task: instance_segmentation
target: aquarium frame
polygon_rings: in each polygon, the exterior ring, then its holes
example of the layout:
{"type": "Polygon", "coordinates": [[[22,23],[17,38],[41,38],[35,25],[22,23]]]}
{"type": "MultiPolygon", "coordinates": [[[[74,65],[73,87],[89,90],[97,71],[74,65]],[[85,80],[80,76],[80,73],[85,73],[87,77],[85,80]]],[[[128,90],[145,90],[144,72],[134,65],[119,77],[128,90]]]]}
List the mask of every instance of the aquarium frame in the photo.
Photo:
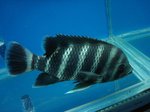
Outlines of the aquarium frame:
{"type": "Polygon", "coordinates": [[[104,110],[103,109],[115,104],[138,94],[150,88],[149,86],[150,84],[150,58],[145,55],[137,49],[131,45],[128,41],[131,41],[136,40],[140,38],[146,38],[150,37],[150,28],[145,28],[147,29],[143,29],[135,31],[130,32],[116,36],[109,38],[107,41],[123,49],[129,59],[129,61],[134,70],[133,71],[134,75],[139,79],[139,82],[128,87],[123,89],[118,90],[113,93],[106,96],[93,101],[87,103],[71,109],[66,111],[67,112],[77,112],[81,111],[92,112],[100,110],[104,110]],[[130,39],[128,39],[132,37],[134,38],[130,39]]]}

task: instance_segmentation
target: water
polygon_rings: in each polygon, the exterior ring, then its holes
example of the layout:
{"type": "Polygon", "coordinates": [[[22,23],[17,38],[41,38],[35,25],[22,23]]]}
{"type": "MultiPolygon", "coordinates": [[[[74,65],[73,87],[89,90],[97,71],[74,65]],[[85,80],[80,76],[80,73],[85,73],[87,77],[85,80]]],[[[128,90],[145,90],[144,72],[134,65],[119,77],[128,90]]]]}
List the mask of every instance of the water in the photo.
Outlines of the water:
{"type": "MultiPolygon", "coordinates": [[[[53,36],[57,34],[82,35],[100,39],[106,39],[108,36],[106,9],[104,0],[75,0],[77,1],[69,0],[60,0],[42,1],[8,0],[0,1],[0,36],[6,43],[10,41],[16,41],[20,43],[29,49],[36,54],[43,55],[44,51],[42,47],[44,38],[49,35],[49,36],[53,36]]],[[[140,82],[139,79],[132,74],[128,77],[121,79],[116,82],[111,82],[103,84],[97,84],[86,90],[72,94],[64,94],[68,91],[71,90],[74,86],[72,82],[64,82],[40,88],[33,88],[32,86],[35,82],[36,78],[40,72],[36,71],[31,72],[23,74],[17,77],[9,77],[7,71],[5,67],[4,60],[0,57],[0,80],[0,112],[22,112],[24,109],[22,104],[21,97],[27,94],[29,95],[35,110],[35,112],[48,112],[53,111],[58,112],[62,112],[84,104],[111,94],[112,93],[137,83],[140,82]]],[[[149,14],[150,8],[148,7],[149,1],[147,0],[139,1],[141,0],[128,0],[121,2],[119,0],[115,0],[111,2],[112,26],[114,35],[123,33],[128,32],[133,30],[142,29],[150,26],[150,18],[149,14]]],[[[130,42],[131,44],[142,52],[149,57],[150,53],[149,48],[150,38],[148,35],[146,38],[136,39],[130,42]]]]}

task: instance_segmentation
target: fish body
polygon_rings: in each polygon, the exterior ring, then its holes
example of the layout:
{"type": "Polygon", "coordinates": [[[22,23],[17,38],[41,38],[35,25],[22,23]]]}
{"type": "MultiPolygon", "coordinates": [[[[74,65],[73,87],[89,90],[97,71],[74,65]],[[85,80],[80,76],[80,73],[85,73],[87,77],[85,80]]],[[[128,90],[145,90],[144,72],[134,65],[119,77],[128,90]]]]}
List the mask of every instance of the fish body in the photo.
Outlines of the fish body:
{"type": "Polygon", "coordinates": [[[25,72],[34,70],[34,69],[42,71],[42,72],[37,78],[35,84],[35,86],[43,86],[56,83],[59,82],[69,80],[75,80],[76,86],[74,89],[78,89],[85,88],[93,84],[98,83],[106,82],[116,80],[127,75],[132,71],[132,67],[130,65],[126,56],[121,49],[113,45],[103,41],[89,38],[85,37],[73,36],[58,35],[55,37],[47,37],[45,40],[44,44],[45,54],[42,56],[38,56],[30,52],[30,51],[23,47],[19,44],[15,42],[11,43],[7,49],[6,54],[6,62],[8,69],[11,74],[16,75],[25,72]]]}

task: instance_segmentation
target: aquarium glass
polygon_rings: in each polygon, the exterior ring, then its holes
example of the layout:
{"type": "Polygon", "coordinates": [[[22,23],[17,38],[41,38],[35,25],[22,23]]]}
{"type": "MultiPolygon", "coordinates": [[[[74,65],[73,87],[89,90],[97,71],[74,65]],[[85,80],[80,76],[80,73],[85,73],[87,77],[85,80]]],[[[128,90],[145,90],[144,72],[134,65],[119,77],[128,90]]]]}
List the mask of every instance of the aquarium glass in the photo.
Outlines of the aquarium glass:
{"type": "MultiPolygon", "coordinates": [[[[150,27],[150,16],[149,14],[150,10],[149,6],[150,2],[149,0],[108,0],[108,4],[106,6],[106,0],[42,0],[0,0],[0,46],[1,48],[3,43],[7,44],[11,41],[15,41],[19,43],[28,49],[35,54],[42,56],[45,52],[43,47],[44,39],[49,36],[54,36],[58,34],[70,35],[79,36],[85,36],[98,39],[109,40],[108,37],[110,37],[109,32],[109,20],[111,20],[112,27],[112,34],[113,38],[117,38],[119,35],[124,34],[137,30],[144,29],[150,27]],[[107,12],[108,6],[110,11],[109,18],[107,12]]],[[[55,84],[43,87],[35,87],[34,84],[37,77],[40,73],[39,71],[34,71],[21,74],[16,76],[12,76],[8,73],[5,60],[1,55],[0,60],[0,112],[23,112],[21,111],[30,112],[63,112],[99,99],[103,99],[112,94],[129,87],[142,81],[133,73],[130,75],[116,81],[111,81],[111,82],[92,85],[91,87],[82,91],[77,92],[70,94],[65,94],[69,91],[74,88],[75,84],[71,81],[60,82],[55,84]]],[[[150,39],[149,32],[144,38],[132,39],[128,38],[130,37],[120,38],[132,45],[145,55],[149,57],[150,53],[149,47],[150,39]]],[[[109,41],[115,44],[122,41],[119,40],[115,42],[109,41]]],[[[107,102],[111,102],[111,99],[107,100],[107,102]]]]}

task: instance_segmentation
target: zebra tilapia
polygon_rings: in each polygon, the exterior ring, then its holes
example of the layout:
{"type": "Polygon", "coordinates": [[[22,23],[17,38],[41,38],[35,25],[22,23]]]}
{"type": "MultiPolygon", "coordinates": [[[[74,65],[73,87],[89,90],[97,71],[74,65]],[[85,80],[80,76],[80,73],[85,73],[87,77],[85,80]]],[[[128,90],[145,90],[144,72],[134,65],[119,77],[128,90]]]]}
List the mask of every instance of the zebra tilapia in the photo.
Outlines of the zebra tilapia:
{"type": "Polygon", "coordinates": [[[23,47],[23,46],[16,42],[11,42],[8,46],[6,50],[6,64],[8,68],[8,70],[12,75],[16,75],[29,71],[36,70],[43,71],[38,76],[35,82],[35,86],[45,86],[51,84],[57,83],[58,82],[70,80],[74,80],[76,84],[75,88],[72,90],[82,89],[94,84],[99,83],[107,82],[111,81],[116,80],[125,76],[132,72],[132,68],[126,56],[123,51],[119,48],[111,44],[104,41],[99,40],[85,37],[75,36],[58,35],[54,37],[47,37],[44,42],[44,44],[45,54],[42,56],[38,56],[34,54],[27,49],[23,47]]]}

